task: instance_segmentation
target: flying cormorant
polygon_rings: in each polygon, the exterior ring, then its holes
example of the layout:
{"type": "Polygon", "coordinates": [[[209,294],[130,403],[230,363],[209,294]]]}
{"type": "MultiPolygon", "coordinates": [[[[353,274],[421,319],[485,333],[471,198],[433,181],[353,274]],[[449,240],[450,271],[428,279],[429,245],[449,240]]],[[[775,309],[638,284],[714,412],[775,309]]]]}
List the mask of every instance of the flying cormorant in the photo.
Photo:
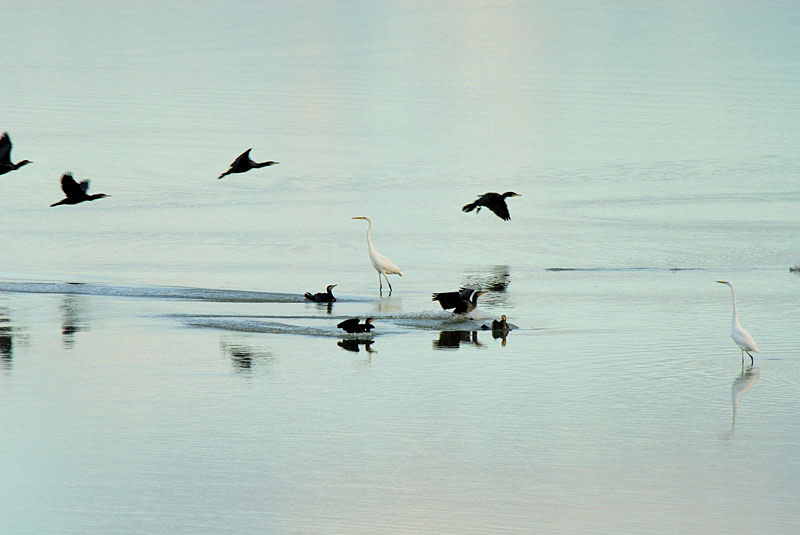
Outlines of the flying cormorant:
{"type": "Polygon", "coordinates": [[[335,284],[331,284],[326,287],[326,293],[319,293],[313,294],[307,291],[304,295],[307,300],[315,302],[322,302],[329,303],[334,302],[337,300],[332,293],[332,288],[338,285],[335,284]]]}
{"type": "Polygon", "coordinates": [[[218,177],[218,180],[229,174],[236,173],[243,173],[251,169],[274,165],[280,163],[275,161],[257,162],[253,161],[250,157],[250,152],[252,148],[245,151],[234,160],[229,169],[218,177]]]}
{"type": "Polygon", "coordinates": [[[475,309],[477,305],[477,298],[485,292],[467,288],[463,288],[456,292],[432,293],[432,301],[438,301],[443,309],[454,309],[453,313],[468,313],[475,309]]]}
{"type": "Polygon", "coordinates": [[[14,164],[11,160],[11,154],[12,144],[9,136],[7,132],[4,132],[0,138],[0,175],[16,170],[23,166],[32,162],[26,159],[14,164]]]}
{"type": "Polygon", "coordinates": [[[79,183],[75,181],[70,172],[68,172],[62,175],[61,180],[61,187],[66,197],[60,201],[50,205],[51,207],[64,204],[77,204],[86,201],[91,201],[110,196],[103,193],[88,195],[87,193],[89,185],[89,180],[84,180],[79,183]]]}
{"type": "Polygon", "coordinates": [[[373,318],[366,318],[364,323],[360,324],[358,318],[350,318],[352,319],[345,320],[339,323],[337,327],[342,329],[348,333],[359,333],[368,332],[376,326],[372,325],[373,318]]]}
{"type": "Polygon", "coordinates": [[[501,194],[494,192],[489,192],[484,194],[472,203],[463,206],[462,211],[469,212],[477,208],[476,213],[479,213],[481,207],[485,207],[489,209],[502,219],[506,221],[511,219],[505,200],[508,197],[519,196],[521,195],[511,191],[501,194]]]}

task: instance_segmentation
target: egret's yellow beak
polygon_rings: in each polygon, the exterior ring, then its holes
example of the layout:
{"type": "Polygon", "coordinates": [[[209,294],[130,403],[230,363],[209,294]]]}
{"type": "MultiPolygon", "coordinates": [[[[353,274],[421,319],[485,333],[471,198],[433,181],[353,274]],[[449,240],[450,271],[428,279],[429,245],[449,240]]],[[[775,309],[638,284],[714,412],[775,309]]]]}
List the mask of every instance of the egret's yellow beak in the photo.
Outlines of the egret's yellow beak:
{"type": "Polygon", "coordinates": [[[727,284],[727,281],[722,280],[718,280],[715,282],[723,284],[727,284]]]}

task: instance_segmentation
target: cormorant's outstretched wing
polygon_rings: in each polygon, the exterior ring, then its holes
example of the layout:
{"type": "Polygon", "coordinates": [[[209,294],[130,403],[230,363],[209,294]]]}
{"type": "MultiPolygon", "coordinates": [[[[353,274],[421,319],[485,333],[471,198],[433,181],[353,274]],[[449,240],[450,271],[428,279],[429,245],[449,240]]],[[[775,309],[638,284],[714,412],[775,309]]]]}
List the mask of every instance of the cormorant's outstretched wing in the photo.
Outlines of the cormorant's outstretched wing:
{"type": "Polygon", "coordinates": [[[432,301],[438,301],[443,309],[448,309],[455,308],[462,304],[463,300],[461,292],[445,292],[441,293],[432,293],[432,301]]]}
{"type": "Polygon", "coordinates": [[[11,164],[10,156],[12,145],[8,135],[5,131],[0,138],[0,164],[11,164]]]}
{"type": "Polygon", "coordinates": [[[250,159],[250,153],[253,148],[249,148],[237,157],[231,165],[232,168],[237,168],[245,162],[250,159]]]}
{"type": "Polygon", "coordinates": [[[511,219],[509,211],[504,199],[501,198],[486,205],[490,210],[503,220],[507,221],[511,219]]]}
{"type": "Polygon", "coordinates": [[[345,330],[346,332],[351,333],[355,332],[359,324],[358,318],[350,318],[352,319],[345,320],[339,323],[337,327],[345,330]]]}
{"type": "Polygon", "coordinates": [[[89,183],[85,181],[80,184],[76,182],[70,173],[64,173],[61,178],[61,187],[63,191],[68,198],[77,197],[84,196],[89,183]]]}
{"type": "Polygon", "coordinates": [[[473,293],[476,290],[474,290],[470,288],[461,288],[458,293],[461,298],[468,301],[471,297],[473,293]]]}

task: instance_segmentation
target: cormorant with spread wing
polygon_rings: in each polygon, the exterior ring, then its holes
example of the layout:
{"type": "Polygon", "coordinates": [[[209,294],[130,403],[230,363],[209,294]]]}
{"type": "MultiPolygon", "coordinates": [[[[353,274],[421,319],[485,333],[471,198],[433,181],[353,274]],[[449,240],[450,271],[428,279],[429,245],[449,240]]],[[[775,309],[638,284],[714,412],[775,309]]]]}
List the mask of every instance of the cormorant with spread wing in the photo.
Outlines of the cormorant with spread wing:
{"type": "Polygon", "coordinates": [[[467,288],[463,288],[456,292],[432,293],[432,301],[438,301],[443,309],[454,309],[453,312],[459,314],[468,313],[475,309],[477,305],[477,298],[485,292],[467,288]]]}
{"type": "Polygon", "coordinates": [[[326,287],[326,293],[322,293],[322,292],[314,294],[307,292],[304,295],[306,299],[310,301],[324,303],[329,303],[337,301],[332,292],[332,288],[338,285],[334,284],[331,284],[326,287]]]}
{"type": "Polygon", "coordinates": [[[479,213],[481,207],[485,207],[489,209],[503,220],[507,221],[511,219],[505,199],[509,197],[517,196],[521,195],[511,191],[501,194],[494,192],[488,192],[484,194],[472,203],[463,206],[462,211],[469,212],[477,208],[476,213],[479,213]]]}
{"type": "Polygon", "coordinates": [[[250,152],[253,148],[250,148],[237,157],[231,165],[229,169],[218,177],[218,180],[229,174],[236,173],[242,173],[250,170],[251,169],[274,165],[278,164],[279,162],[272,161],[258,162],[253,161],[250,157],[250,152]]]}
{"type": "Polygon", "coordinates": [[[70,172],[65,172],[61,178],[61,187],[66,197],[60,201],[50,205],[51,207],[66,204],[77,204],[86,201],[91,201],[110,196],[103,193],[90,195],[87,193],[89,186],[89,180],[84,180],[79,183],[75,181],[70,172]]]}
{"type": "Polygon", "coordinates": [[[11,160],[11,154],[12,144],[9,136],[7,132],[4,132],[0,138],[0,175],[16,170],[23,166],[32,162],[26,159],[15,164],[11,160]]]}

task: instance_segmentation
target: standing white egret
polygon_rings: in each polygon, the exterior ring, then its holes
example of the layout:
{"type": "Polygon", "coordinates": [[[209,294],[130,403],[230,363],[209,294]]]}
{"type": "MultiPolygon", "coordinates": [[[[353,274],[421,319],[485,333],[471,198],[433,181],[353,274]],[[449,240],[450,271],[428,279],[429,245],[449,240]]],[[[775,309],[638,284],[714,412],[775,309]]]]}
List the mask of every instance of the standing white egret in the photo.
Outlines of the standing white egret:
{"type": "Polygon", "coordinates": [[[748,331],[740,324],[737,310],[735,290],[731,282],[719,280],[718,283],[727,285],[731,289],[733,302],[733,310],[732,325],[730,334],[735,343],[739,346],[742,351],[742,363],[744,366],[744,354],[746,353],[751,357],[751,366],[754,361],[751,351],[756,353],[761,351],[748,331]]]}
{"type": "Polygon", "coordinates": [[[372,239],[372,223],[370,218],[365,216],[359,216],[351,218],[366,220],[368,223],[368,228],[366,233],[369,256],[372,264],[378,273],[379,283],[379,291],[382,296],[382,285],[381,274],[385,278],[389,287],[389,295],[391,295],[392,287],[386,274],[395,274],[403,276],[403,271],[390,260],[378,252],[374,247],[372,239]]]}

